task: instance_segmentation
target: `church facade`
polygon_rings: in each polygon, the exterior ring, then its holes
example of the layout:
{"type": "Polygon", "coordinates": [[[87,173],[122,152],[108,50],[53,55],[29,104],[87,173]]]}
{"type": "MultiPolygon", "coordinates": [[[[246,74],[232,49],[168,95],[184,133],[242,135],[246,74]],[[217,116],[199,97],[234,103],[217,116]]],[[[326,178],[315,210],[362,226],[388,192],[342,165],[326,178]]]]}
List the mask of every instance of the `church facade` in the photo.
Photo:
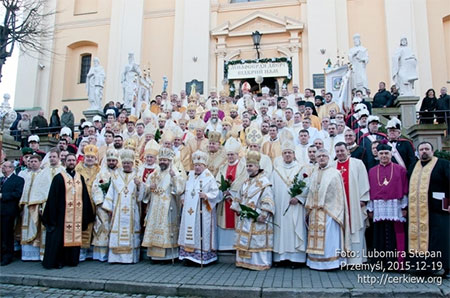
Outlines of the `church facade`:
{"type": "Polygon", "coordinates": [[[55,28],[52,40],[44,41],[53,54],[20,55],[18,71],[15,104],[17,109],[39,107],[44,109],[48,116],[53,108],[61,109],[64,104],[69,105],[78,120],[89,106],[85,82],[87,73],[94,57],[98,57],[106,73],[103,101],[122,101],[121,75],[127,62],[128,53],[134,53],[136,63],[151,76],[154,82],[152,98],[163,90],[163,75],[168,79],[168,93],[177,93],[188,88],[193,79],[204,95],[212,88],[229,91],[231,86],[238,90],[244,80],[256,85],[255,76],[263,76],[263,85],[279,90],[284,83],[290,88],[297,83],[301,91],[305,88],[322,89],[324,69],[329,58],[332,63],[347,63],[349,49],[354,46],[352,38],[355,33],[360,33],[362,45],[368,49],[369,57],[367,76],[372,95],[376,92],[379,81],[385,81],[388,87],[392,84],[391,59],[402,37],[406,36],[417,58],[419,79],[416,83],[415,94],[422,97],[427,88],[447,86],[450,79],[450,2],[446,0],[278,0],[113,0],[72,0],[66,1],[48,0],[48,10],[58,12],[47,20],[55,28]],[[252,37],[254,31],[261,32],[259,59],[252,37]]]}

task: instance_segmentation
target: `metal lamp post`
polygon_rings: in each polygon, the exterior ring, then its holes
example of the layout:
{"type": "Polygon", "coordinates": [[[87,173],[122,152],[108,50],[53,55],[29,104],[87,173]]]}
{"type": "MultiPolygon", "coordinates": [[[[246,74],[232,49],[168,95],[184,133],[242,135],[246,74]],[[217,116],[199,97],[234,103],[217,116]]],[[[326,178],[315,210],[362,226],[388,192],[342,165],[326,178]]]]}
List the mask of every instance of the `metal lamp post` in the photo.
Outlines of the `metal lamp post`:
{"type": "Polygon", "coordinates": [[[260,43],[262,35],[259,31],[256,31],[252,33],[252,35],[253,43],[257,52],[257,58],[260,59],[260,52],[259,54],[260,43]]]}

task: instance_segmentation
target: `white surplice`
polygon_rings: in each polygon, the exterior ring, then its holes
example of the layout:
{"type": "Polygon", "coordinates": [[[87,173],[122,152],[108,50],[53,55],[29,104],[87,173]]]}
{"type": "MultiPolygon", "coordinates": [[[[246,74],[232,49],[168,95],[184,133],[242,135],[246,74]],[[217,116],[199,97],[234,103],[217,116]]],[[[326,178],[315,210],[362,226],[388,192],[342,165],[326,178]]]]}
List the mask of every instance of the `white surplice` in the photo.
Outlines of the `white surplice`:
{"type": "Polygon", "coordinates": [[[216,205],[218,201],[219,190],[215,179],[207,168],[199,176],[195,175],[194,171],[190,171],[184,195],[184,202],[178,240],[180,247],[180,260],[186,259],[199,264],[202,262],[201,255],[203,256],[203,264],[207,264],[217,260],[216,215],[216,205]],[[208,198],[206,202],[199,199],[199,192],[205,193],[208,198]],[[200,217],[202,216],[202,231],[203,241],[200,240],[201,231],[200,226],[200,217]],[[202,205],[202,215],[200,212],[200,200],[202,205]]]}
{"type": "Polygon", "coordinates": [[[139,205],[145,191],[144,185],[140,185],[139,192],[133,178],[138,177],[136,170],[130,173],[119,171],[116,178],[111,180],[111,184],[105,197],[102,207],[107,211],[112,213],[111,220],[111,231],[109,237],[109,245],[108,262],[113,263],[135,263],[139,261],[140,233],[140,214],[139,205]]]}
{"type": "Polygon", "coordinates": [[[294,161],[287,165],[284,161],[280,161],[275,167],[271,177],[272,181],[275,203],[275,214],[274,221],[276,225],[274,227],[274,261],[279,262],[284,260],[288,260],[292,262],[305,262],[306,258],[306,240],[307,234],[305,220],[305,212],[304,205],[307,193],[307,187],[300,196],[296,197],[299,203],[295,205],[290,205],[290,196],[288,192],[296,175],[299,173],[299,178],[303,180],[303,174],[308,172],[306,167],[302,167],[298,161],[294,161]],[[290,206],[286,214],[283,213],[290,206]]]}

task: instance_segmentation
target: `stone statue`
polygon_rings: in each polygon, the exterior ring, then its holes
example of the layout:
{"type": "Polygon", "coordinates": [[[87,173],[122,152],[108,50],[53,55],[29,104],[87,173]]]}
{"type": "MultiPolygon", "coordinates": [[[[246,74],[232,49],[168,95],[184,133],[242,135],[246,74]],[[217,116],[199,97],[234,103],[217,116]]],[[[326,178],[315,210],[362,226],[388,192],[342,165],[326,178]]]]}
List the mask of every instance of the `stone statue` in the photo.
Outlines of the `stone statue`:
{"type": "Polygon", "coordinates": [[[366,95],[366,89],[368,89],[368,83],[366,71],[366,66],[369,61],[369,58],[367,49],[361,45],[360,36],[358,33],[353,36],[354,47],[349,50],[348,56],[349,60],[352,65],[352,88],[357,88],[355,89],[360,90],[366,95]]]}
{"type": "Polygon", "coordinates": [[[137,98],[139,89],[139,83],[138,81],[141,75],[141,71],[138,64],[135,63],[134,58],[134,54],[129,52],[128,59],[128,65],[126,65],[124,71],[122,75],[121,81],[123,90],[123,96],[124,108],[132,108],[134,102],[137,98]]]}
{"type": "Polygon", "coordinates": [[[163,76],[163,92],[166,91],[167,91],[168,84],[168,80],[167,76],[163,76]]]}
{"type": "Polygon", "coordinates": [[[150,105],[150,100],[152,92],[153,85],[154,83],[151,78],[150,75],[150,71],[149,67],[146,71],[144,68],[143,74],[144,75],[139,78],[139,87],[138,94],[133,114],[137,116],[139,118],[140,114],[143,110],[144,109],[149,107],[150,105]]]}
{"type": "Polygon", "coordinates": [[[5,133],[4,132],[4,137],[10,136],[9,135],[9,129],[13,122],[16,120],[17,116],[17,112],[11,107],[9,103],[10,95],[6,92],[3,96],[3,101],[0,106],[0,122],[2,127],[1,128],[5,133]]]}
{"type": "Polygon", "coordinates": [[[392,62],[392,68],[393,80],[399,91],[399,96],[407,96],[414,95],[413,91],[414,85],[414,81],[418,79],[417,68],[417,60],[413,52],[409,46],[408,48],[408,42],[406,37],[402,37],[400,41],[400,47],[395,51],[392,62]]]}
{"type": "Polygon", "coordinates": [[[103,68],[100,64],[99,57],[94,57],[93,61],[94,65],[89,70],[86,80],[86,89],[88,94],[88,98],[90,105],[89,110],[102,110],[102,101],[103,93],[105,78],[105,72],[103,68]]]}

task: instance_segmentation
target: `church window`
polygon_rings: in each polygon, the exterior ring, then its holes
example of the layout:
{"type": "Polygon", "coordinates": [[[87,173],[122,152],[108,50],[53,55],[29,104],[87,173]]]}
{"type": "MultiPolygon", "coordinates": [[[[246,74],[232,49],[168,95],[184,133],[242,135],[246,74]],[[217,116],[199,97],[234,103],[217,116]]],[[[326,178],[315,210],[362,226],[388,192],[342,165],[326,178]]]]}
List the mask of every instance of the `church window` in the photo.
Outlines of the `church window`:
{"type": "Polygon", "coordinates": [[[92,55],[90,54],[82,54],[81,57],[80,77],[79,82],[81,84],[86,83],[86,81],[87,75],[91,65],[91,61],[92,55]]]}

